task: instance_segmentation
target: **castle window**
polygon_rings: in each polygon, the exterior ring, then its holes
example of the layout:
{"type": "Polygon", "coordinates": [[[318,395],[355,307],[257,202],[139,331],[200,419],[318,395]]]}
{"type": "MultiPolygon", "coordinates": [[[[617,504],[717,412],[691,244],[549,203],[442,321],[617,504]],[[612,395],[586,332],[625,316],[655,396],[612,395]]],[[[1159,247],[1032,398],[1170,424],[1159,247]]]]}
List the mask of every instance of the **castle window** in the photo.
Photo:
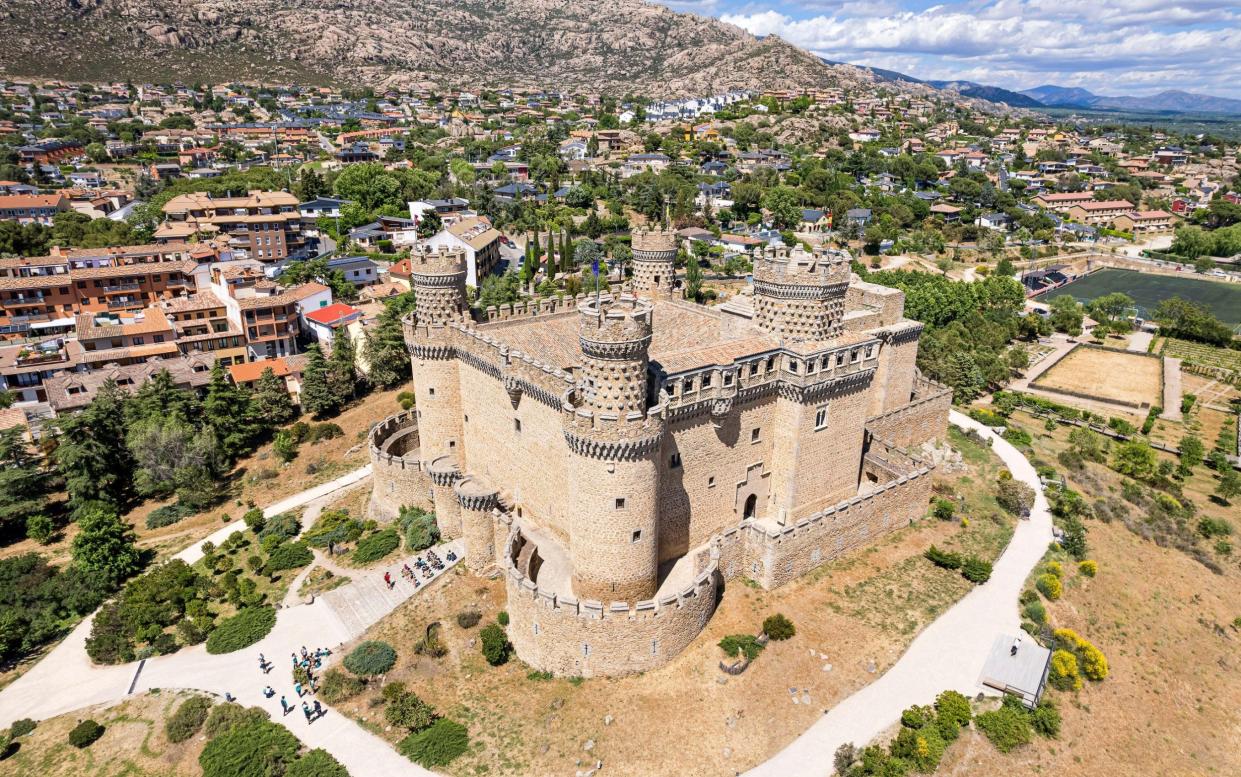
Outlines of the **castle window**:
{"type": "Polygon", "coordinates": [[[463,421],[466,423],[470,422],[469,421],[469,419],[468,415],[464,415],[463,417],[463,421]]]}
{"type": "Polygon", "coordinates": [[[865,357],[868,358],[872,357],[874,347],[873,345],[868,345],[865,350],[865,357]]]}
{"type": "Polygon", "coordinates": [[[658,640],[653,639],[651,642],[651,655],[658,655],[658,640]]]}
{"type": "Polygon", "coordinates": [[[450,440],[448,443],[448,446],[450,450],[455,449],[455,444],[456,444],[454,440],[450,440]]]}
{"type": "Polygon", "coordinates": [[[845,357],[844,353],[842,352],[837,354],[836,362],[837,366],[843,365],[845,357]]]}
{"type": "Polygon", "coordinates": [[[851,353],[851,362],[855,362],[859,361],[860,357],[860,350],[854,349],[851,353]]]}
{"type": "Polygon", "coordinates": [[[514,421],[514,428],[515,432],[520,433],[522,429],[521,419],[515,418],[514,421]]]}
{"type": "Polygon", "coordinates": [[[582,648],[582,652],[584,657],[589,656],[590,650],[589,643],[583,643],[582,648]]]}
{"type": "Polygon", "coordinates": [[[760,442],[760,428],[753,428],[751,435],[751,442],[756,443],[760,442]]]}
{"type": "Polygon", "coordinates": [[[435,389],[433,388],[428,388],[429,396],[435,396],[435,389]]]}
{"type": "Polygon", "coordinates": [[[715,476],[709,476],[708,479],[707,484],[709,488],[713,488],[715,485],[715,476]]]}
{"type": "Polygon", "coordinates": [[[766,368],[767,372],[772,372],[775,368],[775,356],[768,357],[766,368]]]}
{"type": "Polygon", "coordinates": [[[682,461],[680,453],[672,453],[670,459],[670,467],[675,469],[676,468],[680,468],[682,465],[682,461]]]}
{"type": "Polygon", "coordinates": [[[800,368],[799,362],[795,361],[790,361],[789,366],[789,370],[794,373],[798,373],[800,368]]]}
{"type": "Polygon", "coordinates": [[[631,539],[631,543],[638,543],[641,539],[642,533],[640,529],[632,531],[631,539]]]}
{"type": "Polygon", "coordinates": [[[539,633],[539,626],[537,622],[536,622],[534,623],[533,624],[533,632],[536,637],[539,633]]]}
{"type": "Polygon", "coordinates": [[[731,386],[733,382],[733,377],[734,377],[732,373],[725,373],[723,378],[724,386],[731,386]]]}
{"type": "Polygon", "coordinates": [[[816,431],[824,429],[827,425],[828,405],[823,405],[816,409],[815,426],[816,431]]]}
{"type": "Polygon", "coordinates": [[[690,392],[694,390],[695,383],[693,378],[686,378],[683,384],[684,386],[683,393],[690,392]]]}
{"type": "Polygon", "coordinates": [[[625,498],[621,497],[615,499],[615,509],[625,509],[626,502],[625,498]]]}
{"type": "Polygon", "coordinates": [[[751,362],[749,366],[749,375],[754,376],[757,374],[759,365],[758,362],[751,362]]]}

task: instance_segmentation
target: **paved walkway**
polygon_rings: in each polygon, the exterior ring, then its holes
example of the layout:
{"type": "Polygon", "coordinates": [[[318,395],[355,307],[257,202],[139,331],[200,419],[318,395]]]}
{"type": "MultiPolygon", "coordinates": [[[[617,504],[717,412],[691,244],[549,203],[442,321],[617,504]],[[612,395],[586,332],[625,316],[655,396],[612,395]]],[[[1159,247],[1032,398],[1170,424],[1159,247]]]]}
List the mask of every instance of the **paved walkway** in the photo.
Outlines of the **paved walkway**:
{"type": "Polygon", "coordinates": [[[1065,357],[1078,343],[1070,341],[1066,335],[1057,334],[1050,337],[1052,348],[1054,349],[1037,362],[1029,367],[1021,377],[1015,380],[1006,389],[1018,391],[1027,391],[1031,383],[1065,357]]]}
{"type": "Polygon", "coordinates": [[[1139,331],[1131,333],[1125,350],[1132,352],[1149,353],[1150,345],[1154,337],[1154,332],[1139,331]]]}
{"type": "Polygon", "coordinates": [[[1183,420],[1183,414],[1181,410],[1182,392],[1181,359],[1169,357],[1163,357],[1163,409],[1161,417],[1170,421],[1179,422],[1183,420]]]}
{"type": "Polygon", "coordinates": [[[1011,542],[995,564],[991,579],[971,592],[918,635],[901,659],[877,680],[844,700],[776,756],[746,773],[754,777],[793,777],[803,775],[831,775],[834,752],[843,743],[853,743],[861,748],[898,722],[902,711],[914,704],[929,704],[942,690],[953,689],[970,696],[984,690],[978,679],[995,637],[999,634],[1019,634],[1018,596],[1030,571],[1039,563],[1053,537],[1049,508],[1033,466],[1013,446],[978,423],[953,410],[950,421],[959,428],[974,429],[992,440],[992,450],[1002,459],[1014,477],[1036,488],[1036,501],[1029,520],[1020,520],[1011,542]]]}

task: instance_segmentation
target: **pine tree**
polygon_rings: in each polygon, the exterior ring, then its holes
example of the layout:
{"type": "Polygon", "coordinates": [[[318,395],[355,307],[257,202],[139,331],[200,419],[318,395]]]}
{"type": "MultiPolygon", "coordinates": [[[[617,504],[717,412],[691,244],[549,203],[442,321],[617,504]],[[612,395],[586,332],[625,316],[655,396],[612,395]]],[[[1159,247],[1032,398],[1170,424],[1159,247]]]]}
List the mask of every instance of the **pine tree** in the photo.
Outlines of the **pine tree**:
{"type": "Polygon", "coordinates": [[[230,382],[226,377],[222,364],[217,361],[213,367],[203,406],[203,422],[213,430],[220,447],[220,452],[229,462],[234,461],[241,455],[248,451],[259,433],[250,405],[250,396],[248,392],[230,382]]]}
{"type": "Polygon", "coordinates": [[[0,431],[0,536],[8,535],[11,530],[20,530],[24,525],[27,517],[41,512],[45,509],[50,477],[25,441],[20,426],[0,431]]]}
{"type": "Polygon", "coordinates": [[[132,476],[134,464],[126,443],[126,407],[131,400],[112,379],[108,379],[90,404],[80,413],[57,419],[57,445],[54,456],[57,467],[64,480],[72,508],[77,512],[96,502],[102,502],[116,509],[124,506],[132,496],[132,476]]]}
{"type": "Polygon", "coordinates": [[[142,386],[129,402],[127,407],[126,422],[131,425],[153,419],[162,419],[175,418],[184,422],[197,424],[201,418],[202,409],[198,400],[194,393],[176,386],[169,371],[165,369],[157,373],[142,386]]]}
{"type": "Polygon", "coordinates": [[[355,350],[349,333],[343,329],[336,332],[328,361],[328,384],[337,408],[341,408],[356,396],[357,378],[355,350]]]}
{"type": "Polygon", "coordinates": [[[142,568],[141,552],[135,544],[136,536],[130,524],[122,522],[115,512],[105,505],[96,503],[84,509],[78,517],[79,533],[73,538],[72,553],[74,564],[109,590],[142,568]]]}
{"type": "Polygon", "coordinates": [[[267,366],[263,371],[255,385],[255,389],[251,397],[250,407],[252,415],[259,424],[269,429],[284,425],[295,418],[296,413],[284,379],[276,376],[272,368],[267,366]]]}
{"type": "Polygon", "coordinates": [[[300,396],[303,410],[316,416],[321,417],[333,411],[337,405],[329,383],[329,374],[328,365],[317,342],[307,347],[307,360],[303,371],[300,396]]]}
{"type": "Polygon", "coordinates": [[[392,301],[380,315],[377,325],[365,334],[364,354],[369,367],[369,378],[372,383],[382,388],[392,388],[409,380],[411,376],[411,363],[404,339],[404,334],[401,318],[408,306],[392,301]]]}

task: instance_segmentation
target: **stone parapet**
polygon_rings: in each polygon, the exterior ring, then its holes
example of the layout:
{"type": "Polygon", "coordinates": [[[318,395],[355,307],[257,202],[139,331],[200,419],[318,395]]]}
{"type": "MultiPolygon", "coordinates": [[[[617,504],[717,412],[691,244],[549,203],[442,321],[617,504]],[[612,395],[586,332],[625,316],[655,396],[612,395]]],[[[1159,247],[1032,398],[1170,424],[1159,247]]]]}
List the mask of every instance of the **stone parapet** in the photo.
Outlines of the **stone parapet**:
{"type": "Polygon", "coordinates": [[[505,573],[508,596],[509,638],[521,659],[532,666],[562,676],[621,676],[657,668],[685,649],[703,629],[714,610],[719,577],[719,551],[710,547],[696,565],[695,577],[684,589],[661,596],[632,603],[584,600],[542,589],[517,566],[526,541],[517,527],[512,528],[501,561],[505,573]]]}
{"type": "Polygon", "coordinates": [[[914,397],[910,403],[867,420],[866,428],[874,436],[895,445],[908,448],[920,445],[933,439],[942,438],[946,432],[953,394],[950,388],[920,377],[915,386],[914,397]]]}
{"type": "Polygon", "coordinates": [[[430,506],[430,481],[420,455],[419,434],[416,412],[408,411],[390,417],[375,425],[368,435],[368,451],[373,470],[373,488],[368,510],[369,516],[379,521],[391,521],[398,517],[402,506],[416,506],[426,508],[430,506]]]}

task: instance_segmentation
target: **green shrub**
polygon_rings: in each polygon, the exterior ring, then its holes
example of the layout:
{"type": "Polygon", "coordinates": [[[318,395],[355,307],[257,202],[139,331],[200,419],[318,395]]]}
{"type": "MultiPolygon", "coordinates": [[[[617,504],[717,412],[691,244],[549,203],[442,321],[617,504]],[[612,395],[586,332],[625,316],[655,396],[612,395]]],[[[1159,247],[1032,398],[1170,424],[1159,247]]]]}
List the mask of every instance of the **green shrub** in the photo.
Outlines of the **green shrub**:
{"type": "Polygon", "coordinates": [[[1184,414],[1188,414],[1192,409],[1196,401],[1196,395],[1189,393],[1182,394],[1181,407],[1181,412],[1184,414]]]}
{"type": "Polygon", "coordinates": [[[1083,560],[1078,564],[1079,573],[1085,576],[1093,578],[1097,575],[1098,569],[1098,565],[1096,561],[1092,560],[1083,560]]]}
{"type": "Polygon", "coordinates": [[[934,564],[945,569],[956,570],[960,568],[963,562],[962,558],[959,554],[940,550],[933,545],[925,551],[923,555],[934,564]]]}
{"type": "Polygon", "coordinates": [[[400,538],[395,528],[390,527],[374,533],[359,541],[352,555],[353,560],[357,563],[366,564],[380,560],[396,550],[400,543],[400,538]]]}
{"type": "Polygon", "coordinates": [[[312,547],[326,548],[331,543],[340,544],[355,541],[361,537],[364,532],[364,525],[363,521],[351,517],[346,510],[326,510],[320,516],[313,526],[301,538],[312,547]]]}
{"type": "Polygon", "coordinates": [[[29,516],[26,520],[26,537],[42,545],[50,544],[56,535],[56,529],[52,519],[43,514],[39,513],[29,516]]]}
{"type": "Polygon", "coordinates": [[[948,690],[940,693],[935,700],[936,724],[942,738],[946,743],[955,740],[959,734],[959,730],[968,725],[973,716],[969,701],[965,696],[955,691],[948,690]]]}
{"type": "Polygon", "coordinates": [[[554,675],[548,671],[540,671],[536,670],[528,673],[526,678],[531,681],[548,681],[553,679],[554,675]]]}
{"type": "Polygon", "coordinates": [[[410,760],[427,768],[445,767],[469,748],[469,737],[466,727],[457,722],[441,718],[422,731],[411,734],[401,741],[397,747],[398,751],[410,760]]]}
{"type": "Polygon", "coordinates": [[[502,665],[508,660],[511,646],[503,629],[497,622],[485,627],[480,634],[481,651],[490,665],[495,666],[502,665]]]}
{"type": "Polygon", "coordinates": [[[146,518],[146,528],[153,529],[174,524],[196,513],[194,509],[178,503],[160,507],[152,511],[146,518]]]}
{"type": "Polygon", "coordinates": [[[501,626],[505,626],[509,625],[510,619],[509,614],[505,611],[500,611],[497,615],[497,623],[501,626]]]}
{"type": "Polygon", "coordinates": [[[418,508],[410,508],[402,507],[398,523],[404,536],[407,551],[417,552],[433,546],[439,542],[440,534],[435,515],[418,508]]]}
{"type": "Polygon", "coordinates": [[[481,613],[474,610],[466,610],[457,613],[456,620],[459,626],[464,629],[468,629],[477,625],[481,619],[481,613]]]}
{"type": "Polygon", "coordinates": [[[343,436],[343,430],[338,424],[330,422],[315,424],[310,425],[304,440],[311,443],[338,438],[343,436]]]}
{"type": "Polygon", "coordinates": [[[1032,437],[1028,431],[1015,427],[1010,427],[1005,429],[1001,436],[1013,445],[1019,447],[1023,446],[1028,447],[1032,444],[1032,437]]]}
{"type": "Polygon", "coordinates": [[[945,743],[936,726],[929,725],[921,728],[902,728],[891,744],[890,751],[893,758],[913,763],[918,771],[925,773],[931,773],[935,771],[944,753],[945,743]]]}
{"type": "Polygon", "coordinates": [[[952,520],[955,514],[955,504],[950,500],[941,498],[937,498],[933,504],[932,513],[937,519],[947,521],[952,520]]]}
{"type": "Polygon", "coordinates": [[[222,704],[215,705],[211,709],[204,726],[204,733],[208,739],[212,739],[235,726],[268,720],[267,713],[259,707],[244,707],[236,703],[230,702],[222,704]]]}
{"type": "Polygon", "coordinates": [[[248,510],[243,516],[243,521],[250,530],[257,534],[261,533],[267,523],[262,509],[256,507],[248,510]]]}
{"type": "Polygon", "coordinates": [[[92,719],[86,719],[77,724],[68,734],[68,740],[71,745],[80,749],[88,747],[100,738],[105,732],[104,727],[92,719]]]}
{"type": "Polygon", "coordinates": [[[281,540],[294,539],[300,532],[301,527],[299,519],[294,514],[284,513],[266,520],[262,528],[257,533],[260,538],[277,537],[281,540]]]}
{"type": "Polygon", "coordinates": [[[1048,682],[1055,689],[1065,691],[1076,691],[1082,687],[1082,681],[1080,675],[1076,656],[1067,650],[1057,649],[1052,653],[1048,674],[1048,682]]]}
{"type": "Polygon", "coordinates": [[[1049,600],[1054,601],[1060,599],[1063,588],[1060,578],[1053,574],[1049,573],[1045,573],[1038,576],[1035,583],[1037,589],[1049,600]]]}
{"type": "Polygon", "coordinates": [[[914,705],[904,710],[901,715],[901,725],[907,728],[916,729],[923,727],[932,720],[934,716],[931,708],[926,706],[914,705]]]}
{"type": "Polygon", "coordinates": [[[767,634],[770,639],[778,641],[786,640],[795,635],[796,629],[794,625],[788,618],[778,613],[766,618],[763,623],[763,632],[767,634]]]}
{"type": "Polygon", "coordinates": [[[313,749],[301,756],[289,766],[288,770],[284,773],[284,777],[349,777],[348,771],[332,756],[323,749],[313,749]]]}
{"type": "Polygon", "coordinates": [[[220,622],[207,638],[206,647],[208,653],[215,654],[229,653],[251,646],[264,638],[272,629],[276,622],[276,614],[274,608],[267,606],[243,608],[237,614],[220,622]]]}
{"type": "Polygon", "coordinates": [[[250,721],[231,727],[210,740],[198,758],[204,777],[262,777],[281,774],[295,760],[301,745],[291,731],[278,724],[264,719],[250,721]]]}
{"type": "Polygon", "coordinates": [[[1020,515],[1028,512],[1033,504],[1035,495],[1034,490],[1029,486],[1017,480],[1009,478],[1000,480],[997,484],[995,498],[1001,507],[1012,514],[1020,515]]]}
{"type": "Polygon", "coordinates": [[[1021,710],[1005,704],[997,710],[981,713],[975,717],[975,724],[1001,753],[1006,753],[1021,745],[1029,743],[1033,737],[1029,717],[1021,710]]]}
{"type": "Polygon", "coordinates": [[[717,645],[730,657],[735,657],[742,655],[749,660],[754,660],[760,654],[764,647],[753,634],[737,634],[724,637],[717,645]]]}
{"type": "Polygon", "coordinates": [[[423,730],[434,722],[435,716],[433,708],[414,693],[407,691],[403,691],[390,700],[385,708],[385,719],[392,725],[415,731],[423,730]]]}
{"type": "Polygon", "coordinates": [[[1202,517],[1198,523],[1198,531],[1204,538],[1209,539],[1216,537],[1229,536],[1232,532],[1232,526],[1226,520],[1207,517],[1202,517]]]}
{"type": "Polygon", "coordinates": [[[32,719],[26,718],[16,720],[12,723],[9,729],[9,733],[11,737],[15,738],[27,735],[36,729],[37,723],[32,719]]]}
{"type": "Polygon", "coordinates": [[[992,570],[992,564],[975,556],[967,556],[962,563],[962,575],[968,580],[974,583],[981,584],[987,582],[991,576],[992,570]]]}
{"type": "Polygon", "coordinates": [[[1023,613],[1026,618],[1037,625],[1044,625],[1047,621],[1047,614],[1046,609],[1040,601],[1034,601],[1024,605],[1023,609],[1023,613]]]}
{"type": "Polygon", "coordinates": [[[1031,726],[1036,733],[1047,738],[1057,738],[1060,731],[1061,725],[1061,716],[1052,699],[1044,697],[1030,714],[1031,726]]]}
{"type": "Polygon", "coordinates": [[[165,723],[165,732],[169,742],[176,743],[186,741],[196,734],[202,727],[206,720],[212,705],[211,699],[204,696],[194,696],[182,703],[175,712],[165,723]]]}
{"type": "Polygon", "coordinates": [[[344,666],[356,675],[370,676],[383,674],[390,670],[395,663],[397,655],[393,647],[385,642],[374,640],[369,640],[361,643],[344,658],[344,666]]]}
{"type": "Polygon", "coordinates": [[[280,545],[272,551],[264,568],[268,573],[291,569],[301,568],[311,563],[314,559],[314,555],[304,542],[287,542],[280,545]]]}
{"type": "Polygon", "coordinates": [[[319,695],[325,703],[336,704],[352,698],[362,692],[365,688],[365,682],[336,668],[331,668],[324,673],[319,695]]]}

